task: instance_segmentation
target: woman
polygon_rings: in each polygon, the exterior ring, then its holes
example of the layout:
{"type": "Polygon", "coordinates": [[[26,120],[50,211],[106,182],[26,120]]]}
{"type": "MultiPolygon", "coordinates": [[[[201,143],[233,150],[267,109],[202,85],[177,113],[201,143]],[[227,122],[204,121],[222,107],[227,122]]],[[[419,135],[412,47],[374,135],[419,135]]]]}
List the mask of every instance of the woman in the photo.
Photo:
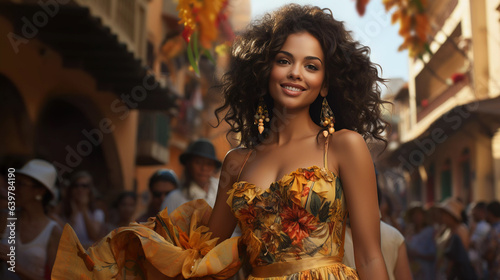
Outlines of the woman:
{"type": "MultiPolygon", "coordinates": [[[[228,110],[223,119],[231,125],[233,132],[241,133],[241,148],[229,151],[222,166],[216,203],[210,216],[199,210],[200,201],[184,204],[167,218],[161,213],[153,223],[142,226],[160,233],[168,243],[179,244],[179,247],[144,241],[145,232],[151,232],[140,227],[110,234],[112,250],[118,252],[126,246],[112,241],[139,234],[142,248],[154,246],[154,257],[150,250],[144,250],[144,258],[148,261],[138,263],[136,273],[164,274],[170,277],[186,278],[207,276],[225,278],[235,273],[239,266],[238,241],[246,248],[239,250],[252,266],[251,279],[389,279],[380,248],[380,230],[374,168],[363,136],[379,139],[385,125],[380,119],[380,91],[375,82],[381,81],[375,68],[368,58],[368,49],[354,42],[341,23],[333,19],[330,12],[315,7],[292,5],[285,6],[250,26],[234,43],[229,72],[224,76],[222,89],[226,100],[218,112],[228,110]],[[342,264],[343,244],[346,216],[349,211],[357,272],[342,264]],[[243,237],[229,239],[238,221],[241,226],[243,237]],[[205,223],[209,227],[193,227],[193,220],[205,223]]],[[[116,260],[119,274],[130,273],[120,267],[125,259],[116,260]]],[[[89,255],[100,253],[99,247],[89,255]]]]}
{"type": "Polygon", "coordinates": [[[126,191],[121,193],[113,204],[113,209],[116,215],[114,219],[113,223],[107,224],[107,230],[108,232],[116,228],[121,227],[128,226],[132,221],[133,223],[137,204],[137,194],[134,192],[126,191]]]}
{"type": "Polygon", "coordinates": [[[163,209],[165,208],[162,204],[168,195],[174,191],[179,188],[179,182],[177,177],[174,171],[169,169],[159,169],[153,173],[153,175],[149,179],[148,188],[149,186],[150,200],[146,212],[141,215],[137,220],[137,222],[146,222],[150,217],[154,216],[163,209]]]}
{"type": "Polygon", "coordinates": [[[62,211],[62,218],[73,227],[82,245],[86,248],[102,237],[103,233],[105,218],[104,212],[95,206],[93,191],[93,178],[87,171],[79,171],[70,177],[70,184],[67,190],[62,211]]]}
{"type": "Polygon", "coordinates": [[[7,222],[16,226],[6,228],[0,246],[0,260],[4,262],[2,265],[4,270],[0,272],[1,279],[50,279],[51,270],[54,263],[61,233],[61,229],[58,224],[47,216],[47,207],[49,203],[56,195],[56,189],[55,185],[57,176],[55,167],[46,160],[34,159],[27,163],[15,173],[15,186],[9,185],[9,196],[15,197],[15,204],[20,210],[11,218],[18,218],[7,222]],[[11,247],[14,247],[15,260],[14,265],[4,263],[11,260],[9,255],[12,255],[11,247]],[[10,271],[5,268],[14,267],[15,272],[10,271]],[[15,235],[10,231],[15,229],[15,235]],[[14,235],[14,239],[9,238],[14,235]]]}
{"type": "Polygon", "coordinates": [[[410,261],[410,266],[415,280],[420,280],[433,279],[435,275],[436,247],[435,240],[435,228],[429,223],[426,210],[418,203],[412,203],[406,213],[407,226],[406,229],[405,236],[408,247],[408,254],[410,261]]]}
{"type": "Polygon", "coordinates": [[[469,240],[469,232],[467,227],[462,221],[462,212],[464,208],[463,204],[458,198],[448,198],[438,205],[440,212],[439,220],[445,229],[437,238],[437,261],[438,279],[444,278],[448,279],[469,280],[478,279],[478,278],[468,256],[469,240]]]}

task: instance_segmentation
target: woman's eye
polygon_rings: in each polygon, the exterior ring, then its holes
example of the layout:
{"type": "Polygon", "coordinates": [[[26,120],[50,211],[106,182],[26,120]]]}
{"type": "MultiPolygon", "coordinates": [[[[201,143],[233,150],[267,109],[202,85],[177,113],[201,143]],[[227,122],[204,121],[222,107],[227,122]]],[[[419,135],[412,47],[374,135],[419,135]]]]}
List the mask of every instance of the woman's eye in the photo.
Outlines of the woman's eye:
{"type": "Polygon", "coordinates": [[[305,67],[311,70],[320,70],[314,65],[308,65],[305,67]]]}
{"type": "Polygon", "coordinates": [[[277,62],[279,64],[287,64],[290,62],[288,60],[284,59],[278,59],[277,62]]]}

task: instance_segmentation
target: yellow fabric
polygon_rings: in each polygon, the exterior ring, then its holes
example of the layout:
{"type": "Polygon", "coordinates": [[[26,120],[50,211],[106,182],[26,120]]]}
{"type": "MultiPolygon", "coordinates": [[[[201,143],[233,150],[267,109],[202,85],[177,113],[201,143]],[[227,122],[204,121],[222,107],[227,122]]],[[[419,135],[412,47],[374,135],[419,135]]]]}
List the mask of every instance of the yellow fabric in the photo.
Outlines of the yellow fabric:
{"type": "Polygon", "coordinates": [[[225,279],[235,274],[241,265],[238,253],[238,237],[226,240],[215,247],[217,239],[211,239],[206,227],[200,225],[207,224],[212,209],[202,200],[196,200],[185,204],[171,214],[170,218],[166,215],[167,209],[163,210],[158,216],[143,224],[132,223],[127,227],[118,228],[87,250],[82,247],[71,227],[66,225],[62,235],[52,275],[52,279],[154,279],[181,279],[186,278],[225,279]]]}
{"type": "Polygon", "coordinates": [[[252,270],[252,275],[256,277],[262,277],[260,278],[271,277],[275,277],[292,274],[303,271],[311,269],[315,269],[323,267],[331,266],[341,262],[342,260],[337,257],[313,257],[309,258],[287,262],[279,262],[271,264],[264,266],[254,267],[252,270]]]}

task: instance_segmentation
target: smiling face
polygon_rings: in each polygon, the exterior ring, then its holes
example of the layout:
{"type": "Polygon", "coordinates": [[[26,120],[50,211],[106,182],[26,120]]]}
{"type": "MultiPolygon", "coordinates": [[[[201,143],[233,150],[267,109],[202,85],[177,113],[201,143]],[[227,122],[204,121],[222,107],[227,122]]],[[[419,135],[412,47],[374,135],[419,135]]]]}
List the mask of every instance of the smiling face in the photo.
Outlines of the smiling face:
{"type": "Polygon", "coordinates": [[[327,96],[327,89],[324,85],[325,69],[325,61],[323,52],[320,44],[316,38],[309,33],[304,32],[289,35],[286,40],[281,49],[274,59],[269,81],[269,91],[271,96],[274,100],[275,106],[284,107],[290,110],[306,108],[316,99],[319,93],[323,96],[327,96]]]}

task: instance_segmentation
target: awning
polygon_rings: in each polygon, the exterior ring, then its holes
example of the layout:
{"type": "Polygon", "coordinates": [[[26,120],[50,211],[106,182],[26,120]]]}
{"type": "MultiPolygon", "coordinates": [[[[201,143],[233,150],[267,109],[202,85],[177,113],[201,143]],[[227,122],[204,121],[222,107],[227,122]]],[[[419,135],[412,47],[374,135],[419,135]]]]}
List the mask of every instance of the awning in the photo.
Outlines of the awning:
{"type": "MultiPolygon", "coordinates": [[[[443,135],[450,136],[461,129],[467,122],[475,122],[481,125],[482,131],[492,137],[500,126],[500,97],[488,99],[476,101],[455,107],[444,114],[427,128],[422,134],[415,139],[402,144],[397,148],[391,152],[388,151],[386,155],[382,156],[383,160],[396,161],[391,164],[401,164],[396,157],[402,156],[407,159],[412,152],[421,148],[422,143],[428,143],[435,138],[442,139],[443,135]]],[[[440,143],[434,143],[437,145],[440,143]]]]}
{"type": "MultiPolygon", "coordinates": [[[[155,77],[149,73],[146,68],[142,66],[140,59],[135,58],[133,54],[127,50],[126,45],[119,42],[116,35],[111,32],[109,27],[104,26],[99,18],[92,16],[88,8],[70,4],[58,5],[59,11],[53,16],[47,16],[46,24],[37,29],[36,38],[48,45],[62,55],[64,66],[70,68],[79,68],[91,74],[97,81],[99,89],[111,91],[120,96],[124,94],[139,96],[141,101],[137,103],[137,107],[128,107],[132,109],[151,110],[167,110],[175,106],[176,94],[169,88],[161,87],[155,77]],[[139,92],[134,92],[134,87],[137,91],[137,86],[142,87],[139,92]],[[147,96],[142,99],[145,92],[147,96]]],[[[44,12],[40,5],[28,4],[0,3],[0,14],[11,20],[16,34],[23,35],[23,26],[27,24],[23,18],[31,20],[36,13],[44,12]]],[[[44,20],[41,16],[39,20],[44,20]]]]}

